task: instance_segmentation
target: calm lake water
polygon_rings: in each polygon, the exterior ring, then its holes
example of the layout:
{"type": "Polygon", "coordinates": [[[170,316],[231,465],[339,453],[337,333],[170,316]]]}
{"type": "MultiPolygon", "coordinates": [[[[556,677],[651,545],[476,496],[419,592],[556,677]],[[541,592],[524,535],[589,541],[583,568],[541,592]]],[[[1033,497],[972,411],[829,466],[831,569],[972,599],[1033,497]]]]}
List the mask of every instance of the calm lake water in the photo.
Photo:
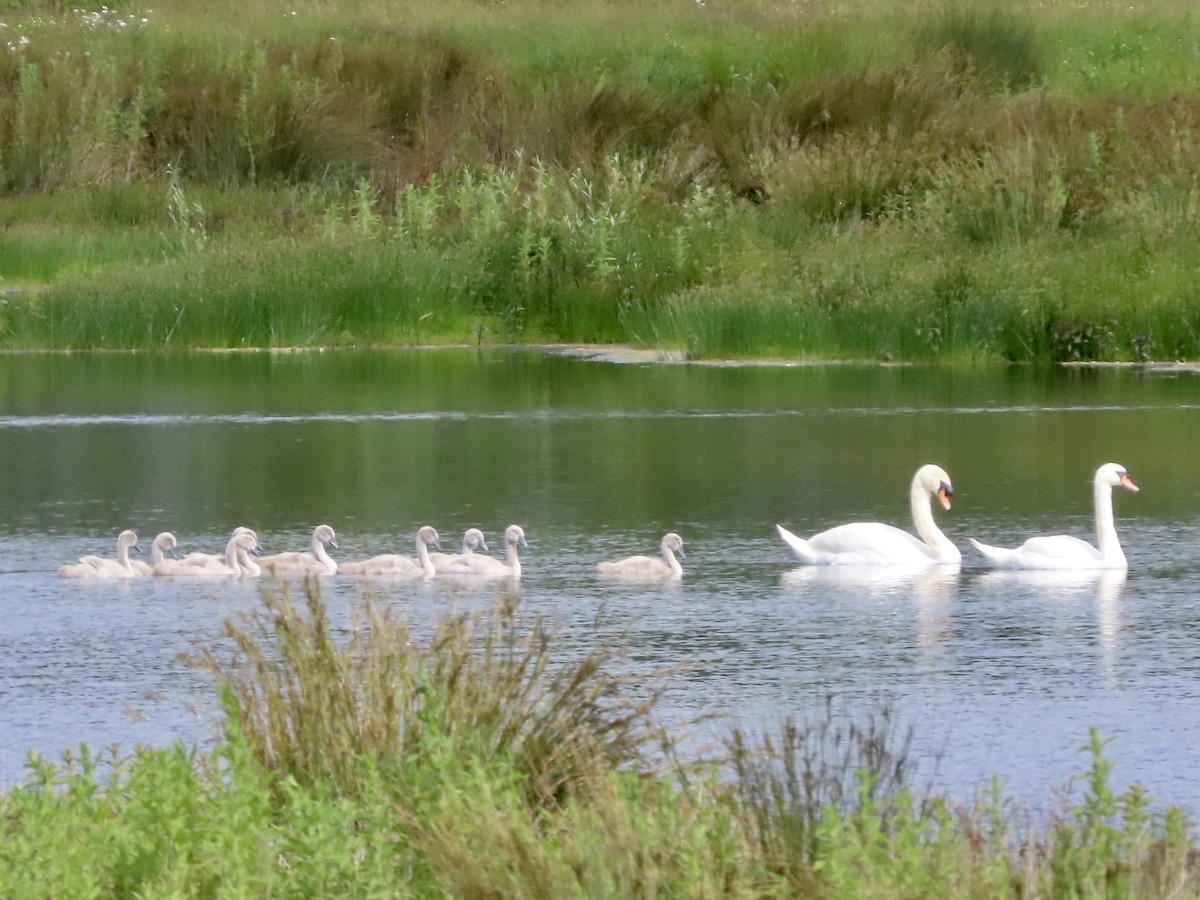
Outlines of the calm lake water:
{"type": "MultiPolygon", "coordinates": [[[[219,551],[234,525],[254,526],[267,552],[303,548],[318,522],[336,528],[341,561],[411,548],[416,527],[433,523],[452,550],[467,527],[481,526],[498,555],[505,525],[523,524],[530,543],[516,596],[525,611],[556,616],[569,643],[612,640],[627,624],[632,666],[685,665],[662,709],[669,721],[708,711],[756,731],[821,709],[828,694],[846,715],[866,715],[889,703],[916,732],[916,749],[936,782],[964,797],[995,773],[1020,802],[1042,809],[1087,761],[1080,749],[1093,725],[1109,738],[1117,783],[1142,782],[1154,796],[1199,814],[1200,686],[1200,374],[1183,371],[620,365],[528,352],[446,350],[291,354],[0,356],[0,452],[7,474],[0,533],[0,786],[16,782],[31,748],[53,757],[66,747],[206,742],[215,717],[208,680],[179,661],[178,654],[217,641],[223,618],[256,603],[257,585],[162,580],[88,584],[57,579],[55,568],[85,553],[112,555],[119,530],[134,527],[146,555],[155,532],[173,530],[183,550],[219,551]],[[925,461],[944,465],[954,480],[955,508],[937,519],[965,553],[962,572],[920,577],[799,569],[773,528],[777,521],[803,536],[849,520],[879,520],[910,528],[907,484],[925,461]],[[1123,463],[1143,491],[1116,496],[1117,527],[1130,564],[1127,578],[1034,578],[988,573],[967,538],[1010,546],[1037,532],[1093,536],[1090,477],[1107,460],[1123,463]],[[685,579],[673,588],[605,583],[593,573],[596,561],[655,550],[668,529],[686,539],[685,579]],[[591,627],[602,607],[609,627],[591,627]]],[[[487,605],[499,589],[433,582],[380,588],[419,628],[441,610],[487,605]]],[[[334,576],[323,591],[342,616],[360,591],[355,580],[334,576]]]]}

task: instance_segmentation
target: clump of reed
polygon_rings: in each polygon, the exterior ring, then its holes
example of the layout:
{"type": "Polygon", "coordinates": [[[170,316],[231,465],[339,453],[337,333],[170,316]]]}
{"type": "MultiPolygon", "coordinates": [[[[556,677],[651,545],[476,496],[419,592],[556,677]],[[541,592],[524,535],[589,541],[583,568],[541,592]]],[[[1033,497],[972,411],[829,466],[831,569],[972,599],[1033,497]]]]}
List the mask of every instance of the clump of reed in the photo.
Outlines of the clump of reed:
{"type": "Polygon", "coordinates": [[[25,783],[0,796],[0,880],[9,896],[288,894],[307,895],[885,897],[1200,896],[1200,878],[1189,824],[1177,809],[1160,810],[1140,787],[1114,792],[1103,740],[1093,731],[1083,793],[1042,826],[1019,815],[996,783],[970,804],[953,803],[916,769],[909,730],[887,708],[865,718],[829,700],[809,717],[757,738],[734,729],[711,760],[692,758],[653,719],[663,672],[646,679],[623,675],[620,642],[567,650],[551,629],[502,605],[485,615],[448,616],[423,638],[368,594],[340,627],[312,583],[298,607],[287,593],[266,591],[260,608],[228,622],[225,638],[191,658],[213,676],[226,713],[221,739],[210,752],[180,747],[94,754],[85,747],[56,764],[32,757],[25,783]]]}
{"type": "Polygon", "coordinates": [[[487,767],[503,760],[541,803],[561,803],[593,768],[652,771],[654,756],[662,751],[664,736],[650,715],[661,686],[636,699],[612,666],[617,650],[598,647],[566,660],[556,658],[554,633],[540,617],[526,623],[499,609],[490,614],[448,615],[437,623],[427,645],[416,642],[408,626],[367,593],[344,637],[336,632],[318,588],[310,582],[304,589],[305,610],[296,607],[287,591],[264,590],[261,610],[227,622],[225,630],[235,649],[227,659],[207,647],[195,659],[233,699],[230,713],[263,768],[307,784],[322,783],[353,793],[365,759],[396,773],[444,763],[446,754],[487,767]]]}
{"type": "Polygon", "coordinates": [[[468,341],[482,334],[509,341],[671,341],[696,356],[795,354],[876,358],[1147,359],[1200,354],[1185,272],[1194,266],[1200,112],[1194,75],[1169,47],[1190,26],[1190,8],[1169,1],[1143,22],[1110,8],[1079,11],[1019,5],[1002,13],[957,3],[911,15],[870,1],[844,10],[640,6],[633,23],[625,6],[575,3],[480,9],[475,5],[329,8],[301,0],[286,17],[252,5],[224,18],[171,0],[145,15],[21,5],[7,15],[0,77],[14,89],[0,97],[0,218],[36,265],[0,257],[0,276],[37,293],[6,304],[0,334],[8,346],[235,346],[468,341]],[[966,270],[975,288],[967,303],[944,305],[932,288],[942,270],[966,270]],[[1069,261],[1091,256],[1121,260],[1100,279],[1069,261]],[[840,254],[868,261],[854,269],[827,262],[840,254]],[[1154,281],[1143,297],[1128,283],[1144,276],[1154,281]],[[537,21],[537,41],[520,26],[537,21]]]}

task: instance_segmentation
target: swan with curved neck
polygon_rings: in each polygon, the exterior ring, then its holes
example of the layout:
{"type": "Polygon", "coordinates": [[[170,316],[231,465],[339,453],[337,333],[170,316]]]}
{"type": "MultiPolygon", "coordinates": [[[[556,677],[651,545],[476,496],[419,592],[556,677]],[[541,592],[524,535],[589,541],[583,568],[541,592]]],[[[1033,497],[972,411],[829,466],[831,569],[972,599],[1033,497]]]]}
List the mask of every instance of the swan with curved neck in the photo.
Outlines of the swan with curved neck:
{"type": "Polygon", "coordinates": [[[164,562],[167,554],[175,558],[174,550],[178,546],[175,536],[169,532],[160,532],[155,538],[151,546],[151,564],[138,560],[129,560],[136,576],[150,576],[154,574],[154,566],[164,562]]]}
{"type": "Polygon", "coordinates": [[[512,524],[505,530],[505,558],[503,562],[495,558],[475,553],[465,556],[461,556],[438,573],[443,575],[494,578],[512,577],[519,578],[522,573],[521,563],[519,559],[518,547],[528,547],[522,526],[512,524]]]}
{"type": "Polygon", "coordinates": [[[953,489],[948,474],[940,466],[929,464],[918,469],[912,481],[910,491],[910,508],[915,528],[919,538],[895,526],[879,523],[855,523],[838,526],[806,539],[801,538],[781,526],[776,526],[781,537],[804,563],[814,565],[902,565],[906,566],[961,565],[961,552],[941,531],[934,520],[930,498],[935,495],[944,510],[951,510],[953,489]]]}
{"type": "Polygon", "coordinates": [[[213,562],[210,554],[190,554],[182,560],[165,560],[153,568],[156,576],[203,577],[239,576],[255,577],[260,574],[260,569],[249,556],[259,552],[257,536],[252,530],[242,528],[236,530],[227,543],[225,553],[219,562],[213,562]]]}
{"type": "Polygon", "coordinates": [[[1093,499],[1097,539],[1097,547],[1070,535],[1035,536],[1013,550],[984,544],[972,538],[970,543],[996,568],[1050,570],[1127,569],[1127,561],[1118,539],[1114,521],[1112,493],[1114,488],[1121,487],[1132,492],[1139,492],[1139,488],[1130,478],[1124,467],[1116,463],[1108,463],[1099,467],[1093,478],[1093,499]]]}
{"type": "Polygon", "coordinates": [[[309,551],[293,552],[286,552],[260,558],[257,562],[263,572],[274,575],[335,574],[338,569],[338,563],[329,556],[325,548],[326,544],[337,549],[335,530],[327,524],[320,524],[313,530],[309,551]]]}
{"type": "MultiPolygon", "coordinates": [[[[212,566],[223,568],[229,565],[229,541],[225,549],[221,554],[216,554],[196,551],[186,554],[179,562],[189,567],[212,566]]],[[[231,532],[230,541],[242,535],[249,535],[253,540],[253,548],[246,552],[252,552],[257,555],[261,554],[261,549],[256,532],[245,526],[238,526],[231,532]]],[[[251,564],[250,568],[256,571],[247,570],[242,574],[258,575],[257,566],[251,564]]],[[[172,561],[166,561],[168,569],[172,561]]],[[[157,570],[155,574],[164,574],[157,570]]],[[[236,549],[234,558],[236,560],[236,549]]]]}
{"type": "Polygon", "coordinates": [[[428,550],[430,546],[440,549],[438,532],[432,526],[424,525],[418,531],[415,538],[416,560],[400,554],[382,554],[365,560],[340,564],[339,573],[350,575],[371,575],[408,578],[430,576],[437,574],[428,550]]]}
{"type": "Polygon", "coordinates": [[[428,554],[437,573],[443,573],[451,568],[461,559],[471,555],[478,549],[488,553],[489,549],[482,531],[477,528],[470,528],[464,534],[461,550],[458,554],[438,552],[428,554]]]}
{"type": "Polygon", "coordinates": [[[683,570],[676,556],[686,558],[683,548],[683,539],[673,531],[664,536],[660,544],[661,558],[642,555],[634,555],[618,561],[598,563],[597,571],[604,576],[640,580],[676,580],[682,578],[683,570]]]}
{"type": "Polygon", "coordinates": [[[117,555],[115,559],[99,557],[92,555],[80,557],[78,562],[60,566],[58,570],[59,577],[69,578],[98,579],[127,578],[136,576],[128,555],[130,550],[138,551],[136,532],[127,529],[119,533],[117,541],[117,555]]]}

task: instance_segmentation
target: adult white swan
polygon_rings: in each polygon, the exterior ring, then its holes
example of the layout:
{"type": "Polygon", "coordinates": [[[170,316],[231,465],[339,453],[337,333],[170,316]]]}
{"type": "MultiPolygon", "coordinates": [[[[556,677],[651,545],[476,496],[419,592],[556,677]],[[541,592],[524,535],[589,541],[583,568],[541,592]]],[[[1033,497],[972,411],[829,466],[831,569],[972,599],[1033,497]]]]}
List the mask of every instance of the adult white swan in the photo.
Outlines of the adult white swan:
{"type": "Polygon", "coordinates": [[[285,552],[259,558],[257,563],[263,571],[273,575],[336,574],[339,564],[327,554],[325,544],[338,549],[334,529],[327,524],[320,524],[313,530],[309,551],[285,552]]]}
{"type": "Polygon", "coordinates": [[[487,553],[489,549],[483,533],[479,528],[470,528],[464,534],[461,552],[456,554],[440,552],[430,553],[429,556],[437,572],[441,573],[453,566],[459,559],[473,554],[477,549],[487,553]]]}
{"type": "Polygon", "coordinates": [[[1040,570],[1127,569],[1127,562],[1119,542],[1114,523],[1112,490],[1119,486],[1136,493],[1140,489],[1129,477],[1124,467],[1116,463],[1106,463],[1098,468],[1093,479],[1093,497],[1098,548],[1085,541],[1069,535],[1038,536],[1030,539],[1014,550],[983,544],[972,538],[971,543],[995,567],[1013,569],[1036,569],[1040,570]]]}
{"type": "Polygon", "coordinates": [[[58,577],[71,578],[96,579],[127,578],[134,577],[135,573],[128,555],[130,550],[138,551],[136,532],[127,529],[118,534],[116,559],[104,558],[92,555],[80,557],[78,562],[60,566],[57,571],[58,577]]]}
{"type": "Polygon", "coordinates": [[[676,580],[682,578],[683,570],[676,556],[686,558],[683,548],[684,541],[677,533],[671,532],[664,536],[660,545],[661,557],[651,557],[643,555],[632,556],[616,561],[598,563],[597,571],[603,576],[634,580],[650,580],[659,581],[669,579],[676,580]]]}
{"type": "Polygon", "coordinates": [[[518,553],[518,547],[529,547],[522,527],[514,524],[507,528],[505,534],[505,558],[504,562],[492,557],[475,553],[460,557],[452,563],[447,564],[444,570],[439,570],[439,574],[444,575],[469,577],[498,578],[508,577],[519,578],[522,571],[518,553]]]}
{"type": "Polygon", "coordinates": [[[919,538],[897,527],[880,523],[855,523],[838,526],[806,539],[801,538],[781,526],[776,526],[780,535],[804,563],[814,565],[890,565],[903,566],[960,565],[962,553],[939,529],[933,518],[930,496],[936,496],[944,509],[950,510],[953,490],[948,474],[940,466],[929,464],[918,469],[911,483],[910,504],[913,521],[919,538]]]}
{"type": "Polygon", "coordinates": [[[426,524],[418,530],[415,540],[416,560],[400,554],[383,554],[362,561],[342,563],[339,568],[339,573],[351,575],[385,576],[407,578],[431,576],[436,573],[428,551],[430,546],[440,549],[439,535],[435,528],[426,524]]]}

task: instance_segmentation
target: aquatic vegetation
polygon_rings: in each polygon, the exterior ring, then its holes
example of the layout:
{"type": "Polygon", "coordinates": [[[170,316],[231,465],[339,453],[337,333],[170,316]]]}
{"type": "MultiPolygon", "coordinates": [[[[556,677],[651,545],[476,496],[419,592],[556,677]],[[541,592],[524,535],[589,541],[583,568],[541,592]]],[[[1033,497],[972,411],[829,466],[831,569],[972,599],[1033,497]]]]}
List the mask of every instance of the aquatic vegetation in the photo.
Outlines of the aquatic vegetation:
{"type": "Polygon", "coordinates": [[[488,340],[650,343],[698,357],[772,355],[895,359],[1138,360],[1200,356],[1194,301],[1200,88],[1194,58],[1195,9],[1178,0],[1131,12],[1106,4],[1008,6],[1002,13],[953,4],[910,12],[870,0],[832,8],[538,2],[481,9],[473,3],[338,7],[301,2],[288,10],[167,2],[144,14],[15,3],[0,16],[0,75],[14,89],[0,98],[0,185],[7,242],[47,250],[37,266],[0,251],[0,278],[36,297],[9,301],[0,330],[4,345],[26,347],[320,345],[488,340]],[[255,294],[258,253],[292,276],[288,294],[261,300],[260,315],[217,323],[206,286],[243,283],[255,294]],[[328,305],[322,256],[351,254],[362,273],[335,280],[345,301],[328,305]],[[936,292],[947,271],[969,278],[973,289],[949,305],[936,292]]]}
{"type": "Polygon", "coordinates": [[[1042,825],[1022,819],[996,783],[967,805],[953,803],[921,780],[910,750],[911,733],[886,709],[865,718],[847,717],[835,702],[758,738],[734,729],[712,759],[689,758],[653,719],[654,700],[664,674],[641,680],[616,674],[617,648],[565,651],[545,624],[501,606],[484,616],[447,618],[424,640],[367,594],[347,628],[335,629],[314,584],[309,584],[302,609],[285,594],[264,594],[260,609],[226,625],[229,642],[205,649],[194,661],[214,676],[226,715],[222,735],[213,748],[142,748],[126,757],[82,749],[57,763],[31,757],[25,783],[0,796],[0,878],[7,896],[270,893],[317,895],[842,896],[1095,896],[1196,897],[1200,890],[1191,826],[1177,809],[1162,809],[1137,785],[1118,795],[1110,787],[1104,739],[1092,732],[1082,794],[1042,825]]]}

